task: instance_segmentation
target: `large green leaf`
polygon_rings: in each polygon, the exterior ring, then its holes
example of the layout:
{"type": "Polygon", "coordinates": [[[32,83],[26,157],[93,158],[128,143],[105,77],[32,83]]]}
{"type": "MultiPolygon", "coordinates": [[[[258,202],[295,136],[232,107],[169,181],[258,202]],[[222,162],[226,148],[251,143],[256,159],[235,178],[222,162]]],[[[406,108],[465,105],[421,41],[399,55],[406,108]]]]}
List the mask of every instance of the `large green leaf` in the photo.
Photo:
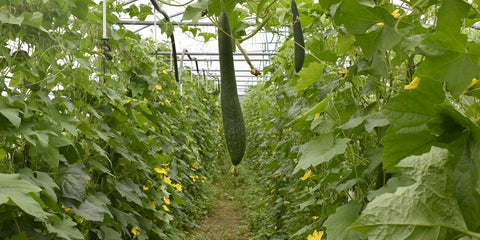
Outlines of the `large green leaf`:
{"type": "Polygon", "coordinates": [[[469,85],[472,81],[472,79],[478,76],[479,70],[478,66],[473,62],[469,54],[449,51],[448,51],[443,54],[438,56],[428,56],[424,62],[418,66],[417,75],[422,79],[433,79],[433,80],[447,83],[447,89],[456,97],[460,95],[469,85]]]}
{"type": "Polygon", "coordinates": [[[36,28],[40,28],[43,21],[43,13],[39,12],[35,12],[31,13],[29,12],[25,12],[24,15],[24,19],[22,23],[24,25],[26,25],[31,26],[36,28]]]}
{"type": "Polygon", "coordinates": [[[294,170],[294,173],[298,172],[301,169],[306,169],[311,166],[315,167],[320,164],[328,161],[338,154],[344,154],[345,150],[350,139],[344,138],[334,139],[333,133],[328,133],[323,135],[316,139],[310,141],[302,146],[300,150],[302,154],[298,163],[294,170]]]}
{"type": "Polygon", "coordinates": [[[16,205],[29,214],[43,220],[47,220],[48,213],[44,212],[42,208],[36,198],[30,194],[36,193],[41,191],[40,187],[33,185],[33,184],[22,179],[19,174],[4,174],[0,173],[0,205],[6,203],[10,200],[16,205]]]}
{"type": "Polygon", "coordinates": [[[308,65],[309,66],[298,73],[300,77],[297,84],[295,88],[295,91],[299,91],[304,89],[308,87],[311,84],[321,79],[323,73],[324,65],[320,63],[315,62],[308,65]]]}
{"type": "Polygon", "coordinates": [[[327,228],[326,232],[329,240],[348,240],[365,239],[365,236],[359,232],[349,229],[350,225],[358,218],[363,205],[356,201],[351,201],[343,206],[337,208],[335,213],[329,216],[323,225],[327,228]]]}
{"type": "Polygon", "coordinates": [[[21,122],[21,118],[19,116],[20,110],[15,108],[11,108],[3,104],[0,104],[0,114],[1,114],[11,122],[14,126],[19,127],[21,122]]]}
{"type": "Polygon", "coordinates": [[[73,207],[73,211],[78,215],[83,217],[87,220],[92,221],[98,221],[100,222],[104,220],[104,215],[107,214],[113,216],[107,206],[110,205],[110,201],[104,193],[99,192],[94,195],[89,195],[85,201],[81,203],[79,207],[73,207]]]}
{"type": "Polygon", "coordinates": [[[57,217],[53,219],[53,223],[48,223],[46,224],[48,231],[52,233],[56,233],[58,237],[64,238],[69,240],[74,239],[84,239],[84,238],[81,232],[74,226],[78,225],[68,217],[62,218],[64,219],[60,219],[57,217]]]}
{"type": "Polygon", "coordinates": [[[84,169],[82,165],[78,163],[73,164],[59,167],[58,172],[58,177],[57,182],[60,187],[62,191],[62,195],[63,197],[75,199],[79,201],[83,201],[86,196],[86,189],[88,180],[90,180],[90,177],[84,169]]]}
{"type": "Polygon", "coordinates": [[[121,196],[125,197],[128,201],[133,202],[140,206],[142,206],[142,202],[140,198],[141,197],[145,197],[145,195],[140,189],[139,185],[136,184],[132,181],[128,179],[124,180],[116,181],[115,188],[121,195],[121,196]]]}
{"type": "Polygon", "coordinates": [[[339,25],[343,25],[346,29],[348,33],[353,34],[361,34],[365,33],[368,29],[374,25],[379,22],[384,22],[382,12],[386,12],[388,14],[384,8],[374,7],[369,6],[361,4],[358,0],[343,0],[338,8],[335,13],[334,18],[335,22],[339,25]]]}
{"type": "Polygon", "coordinates": [[[446,239],[446,229],[453,230],[474,237],[480,238],[480,234],[469,231],[462,216],[455,194],[455,183],[453,177],[452,161],[450,161],[448,150],[434,147],[429,152],[419,156],[411,156],[402,160],[397,166],[405,176],[415,181],[412,185],[405,187],[398,187],[394,193],[386,193],[379,196],[369,203],[356,221],[350,227],[366,234],[369,239],[446,239]]]}
{"type": "Polygon", "coordinates": [[[442,4],[437,13],[437,31],[446,33],[454,35],[460,35],[460,30],[463,24],[463,18],[465,18],[470,8],[469,4],[467,2],[460,0],[447,0],[442,2],[442,4]]]}
{"type": "Polygon", "coordinates": [[[444,99],[444,93],[440,83],[430,80],[422,80],[417,89],[402,92],[390,100],[384,107],[382,111],[389,122],[390,126],[385,137],[382,138],[381,142],[384,147],[383,154],[384,169],[395,170],[395,165],[402,159],[408,156],[428,152],[436,138],[428,127],[427,123],[437,116],[437,112],[435,109],[435,105],[442,103],[444,99]]]}
{"type": "Polygon", "coordinates": [[[54,190],[59,188],[57,184],[54,181],[48,174],[49,173],[41,172],[34,172],[29,168],[24,168],[19,171],[19,172],[23,179],[27,180],[39,187],[43,188],[44,191],[56,202],[57,202],[57,196],[54,190]]]}

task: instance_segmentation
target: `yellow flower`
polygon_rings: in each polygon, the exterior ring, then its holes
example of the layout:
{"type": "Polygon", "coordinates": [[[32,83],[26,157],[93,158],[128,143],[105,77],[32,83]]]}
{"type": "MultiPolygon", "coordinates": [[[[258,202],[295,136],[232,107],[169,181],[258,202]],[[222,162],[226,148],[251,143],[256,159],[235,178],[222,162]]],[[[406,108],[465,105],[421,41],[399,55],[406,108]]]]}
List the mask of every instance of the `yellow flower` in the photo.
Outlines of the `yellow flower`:
{"type": "Polygon", "coordinates": [[[159,104],[163,106],[164,106],[164,103],[160,101],[159,104]]]}
{"type": "Polygon", "coordinates": [[[153,208],[155,209],[156,207],[155,203],[153,201],[149,201],[149,205],[153,208]]]}
{"type": "Polygon", "coordinates": [[[317,216],[312,216],[313,219],[316,220],[320,217],[317,216]]]}
{"type": "MultiPolygon", "coordinates": [[[[191,178],[194,183],[196,181],[195,177],[190,175],[189,177],[191,178]]],[[[192,170],[193,170],[193,169],[192,168],[192,170]]]]}
{"type": "Polygon", "coordinates": [[[177,93],[173,90],[171,90],[171,93],[174,95],[177,93]]]}
{"type": "Polygon", "coordinates": [[[169,209],[166,205],[162,205],[163,209],[168,212],[169,210],[169,209]]]}
{"type": "Polygon", "coordinates": [[[274,226],[274,229],[277,230],[277,226],[274,226]]]}
{"type": "Polygon", "coordinates": [[[315,121],[319,118],[320,114],[321,113],[316,113],[314,118],[314,122],[315,121]]]}
{"type": "Polygon", "coordinates": [[[169,172],[167,170],[163,168],[157,167],[158,168],[154,168],[155,172],[156,172],[160,174],[166,174],[169,172]]]}
{"type": "Polygon", "coordinates": [[[66,212],[73,211],[73,209],[71,208],[66,208],[62,202],[61,206],[66,212]]]}
{"type": "Polygon", "coordinates": [[[196,162],[191,166],[195,168],[196,167],[198,162],[196,162]]]}
{"type": "Polygon", "coordinates": [[[145,100],[143,101],[148,102],[148,99],[146,98],[143,99],[145,100]]]}
{"type": "Polygon", "coordinates": [[[316,229],[312,234],[307,237],[307,240],[321,240],[322,237],[324,233],[323,231],[318,232],[316,229]]]}
{"type": "Polygon", "coordinates": [[[467,88],[467,90],[463,91],[463,92],[460,96],[460,97],[464,95],[467,91],[468,90],[474,86],[474,85],[478,83],[479,80],[477,78],[473,78],[471,83],[467,88]]]}
{"type": "Polygon", "coordinates": [[[154,87],[158,90],[162,90],[162,86],[161,85],[157,85],[154,87]]]}
{"type": "Polygon", "coordinates": [[[399,9],[395,9],[391,14],[394,18],[399,18],[401,14],[400,15],[400,10],[399,9]]]}
{"type": "Polygon", "coordinates": [[[167,99],[165,101],[169,107],[170,105],[171,107],[171,102],[167,99]]]}
{"type": "Polygon", "coordinates": [[[153,224],[153,221],[151,220],[148,221],[150,222],[148,223],[153,224]]]}
{"type": "Polygon", "coordinates": [[[337,72],[340,74],[345,74],[348,72],[346,71],[348,70],[344,69],[337,72]]]}
{"type": "Polygon", "coordinates": [[[170,178],[165,176],[164,179],[165,183],[170,184],[168,185],[172,185],[171,180],[170,178]]]}
{"type": "Polygon", "coordinates": [[[477,84],[479,80],[477,78],[473,78],[471,84],[466,88],[468,89],[472,88],[475,84],[477,84]]]}
{"type": "Polygon", "coordinates": [[[403,88],[407,90],[408,90],[417,88],[419,84],[420,80],[420,78],[419,77],[415,77],[410,84],[407,85],[403,88]]]}
{"type": "Polygon", "coordinates": [[[127,103],[131,102],[131,99],[125,99],[124,102],[127,103]]]}
{"type": "Polygon", "coordinates": [[[310,169],[309,171],[305,173],[303,177],[302,176],[301,180],[304,181],[311,176],[312,172],[310,169]]]}
{"type": "Polygon", "coordinates": [[[168,75],[168,73],[164,68],[162,71],[163,74],[168,75]]]}
{"type": "Polygon", "coordinates": [[[139,229],[137,228],[139,227],[134,227],[134,229],[133,227],[131,231],[134,236],[138,236],[140,233],[139,229]]]}
{"type": "Polygon", "coordinates": [[[170,199],[168,198],[163,197],[163,200],[165,204],[170,205],[171,203],[170,199]]]}
{"type": "Polygon", "coordinates": [[[145,191],[149,190],[149,187],[143,186],[143,190],[145,191]]]}
{"type": "Polygon", "coordinates": [[[182,191],[182,186],[179,184],[173,184],[172,186],[176,188],[178,191],[182,191]]]}
{"type": "Polygon", "coordinates": [[[379,22],[375,24],[378,26],[383,26],[384,24],[384,22],[379,22]]]}
{"type": "Polygon", "coordinates": [[[292,202],[286,201],[284,201],[284,204],[290,204],[292,202]]]}

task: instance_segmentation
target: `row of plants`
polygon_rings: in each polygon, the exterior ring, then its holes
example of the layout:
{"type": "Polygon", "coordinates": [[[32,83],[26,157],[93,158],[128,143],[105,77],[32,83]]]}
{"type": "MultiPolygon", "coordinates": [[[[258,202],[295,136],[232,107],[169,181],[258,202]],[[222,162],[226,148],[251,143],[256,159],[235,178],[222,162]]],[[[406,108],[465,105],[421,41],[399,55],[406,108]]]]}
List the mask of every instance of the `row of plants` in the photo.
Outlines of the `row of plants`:
{"type": "MultiPolygon", "coordinates": [[[[480,197],[478,176],[480,159],[480,87],[478,81],[480,62],[479,32],[469,27],[480,19],[478,4],[457,0],[431,1],[402,1],[395,5],[387,1],[321,0],[317,1],[297,1],[305,42],[306,55],[303,69],[296,74],[294,61],[294,43],[292,30],[271,65],[263,70],[269,80],[251,88],[243,104],[248,135],[245,164],[256,170],[266,197],[261,199],[267,210],[266,215],[251,219],[256,239],[474,239],[480,238],[480,197]]],[[[274,1],[272,11],[285,14],[279,19],[291,20],[290,1],[274,1]]],[[[257,1],[264,6],[273,1],[257,1]]]]}
{"type": "MultiPolygon", "coordinates": [[[[146,39],[121,26],[108,28],[110,51],[105,51],[101,45],[102,7],[88,0],[69,1],[57,0],[8,1],[2,0],[0,4],[0,187],[0,239],[183,239],[184,230],[194,226],[195,216],[204,213],[209,200],[205,189],[219,171],[217,160],[222,158],[224,151],[220,135],[218,95],[213,86],[203,87],[186,72],[182,74],[183,89],[174,79],[169,63],[151,54],[156,51],[168,51],[167,44],[146,39]]],[[[151,14],[152,9],[144,5],[123,10],[120,3],[108,2],[109,9],[108,22],[114,24],[120,13],[135,16],[151,14]]],[[[168,32],[168,25],[164,24],[163,28],[168,32]]]]}

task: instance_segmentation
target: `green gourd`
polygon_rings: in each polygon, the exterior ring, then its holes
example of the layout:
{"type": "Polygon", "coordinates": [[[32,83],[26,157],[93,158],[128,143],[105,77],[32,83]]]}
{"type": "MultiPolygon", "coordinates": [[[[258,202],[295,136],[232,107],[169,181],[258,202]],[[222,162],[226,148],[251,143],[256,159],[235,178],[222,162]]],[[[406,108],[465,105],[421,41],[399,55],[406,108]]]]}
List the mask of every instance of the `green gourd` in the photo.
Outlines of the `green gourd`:
{"type": "Polygon", "coordinates": [[[223,124],[226,143],[233,165],[238,165],[241,161],[244,155],[246,146],[246,137],[243,116],[238,96],[235,75],[233,55],[232,39],[226,34],[230,34],[230,26],[228,16],[224,8],[223,8],[218,20],[218,24],[221,29],[218,30],[218,39],[220,64],[221,86],[221,104],[223,124]]]}
{"type": "Polygon", "coordinates": [[[304,38],[300,20],[298,9],[295,0],[292,0],[291,5],[291,9],[293,17],[293,32],[295,44],[294,49],[294,60],[295,72],[299,72],[302,68],[304,63],[305,55],[305,49],[304,38]]]}

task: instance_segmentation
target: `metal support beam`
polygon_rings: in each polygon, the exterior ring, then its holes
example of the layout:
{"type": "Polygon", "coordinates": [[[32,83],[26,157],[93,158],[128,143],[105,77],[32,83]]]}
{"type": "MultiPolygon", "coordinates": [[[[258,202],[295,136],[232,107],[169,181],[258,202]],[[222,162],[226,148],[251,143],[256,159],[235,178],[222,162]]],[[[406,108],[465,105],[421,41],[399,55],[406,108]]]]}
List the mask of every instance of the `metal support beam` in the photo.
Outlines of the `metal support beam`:
{"type": "MultiPolygon", "coordinates": [[[[275,56],[279,54],[278,52],[264,52],[266,53],[260,52],[248,52],[247,55],[252,56],[275,56]]],[[[220,53],[210,52],[203,52],[205,53],[199,52],[188,52],[189,55],[208,56],[218,56],[219,54],[220,53]]],[[[160,55],[171,55],[171,53],[169,52],[157,52],[153,54],[160,55]]],[[[243,56],[243,54],[239,53],[234,53],[234,55],[239,56],[243,56]]]]}
{"type": "MultiPolygon", "coordinates": [[[[271,60],[269,59],[250,59],[250,61],[255,62],[267,62],[271,60]]],[[[196,59],[196,61],[219,61],[219,59],[196,59]]],[[[234,61],[245,61],[245,59],[241,58],[243,59],[238,58],[240,59],[234,59],[234,61]]],[[[193,61],[195,60],[185,59],[189,61],[193,61]]],[[[168,61],[170,61],[170,59],[165,59],[168,61]]]]}
{"type": "MultiPolygon", "coordinates": [[[[149,21],[129,20],[117,20],[117,24],[128,25],[154,25],[155,23],[155,21],[149,21]]],[[[174,21],[170,22],[175,26],[180,26],[184,25],[193,26],[215,26],[213,23],[209,22],[198,22],[195,24],[190,23],[192,22],[172,22],[174,21]]],[[[253,26],[256,24],[252,23],[245,23],[251,26],[253,26]]],[[[157,23],[158,25],[158,20],[157,23]]]]}

